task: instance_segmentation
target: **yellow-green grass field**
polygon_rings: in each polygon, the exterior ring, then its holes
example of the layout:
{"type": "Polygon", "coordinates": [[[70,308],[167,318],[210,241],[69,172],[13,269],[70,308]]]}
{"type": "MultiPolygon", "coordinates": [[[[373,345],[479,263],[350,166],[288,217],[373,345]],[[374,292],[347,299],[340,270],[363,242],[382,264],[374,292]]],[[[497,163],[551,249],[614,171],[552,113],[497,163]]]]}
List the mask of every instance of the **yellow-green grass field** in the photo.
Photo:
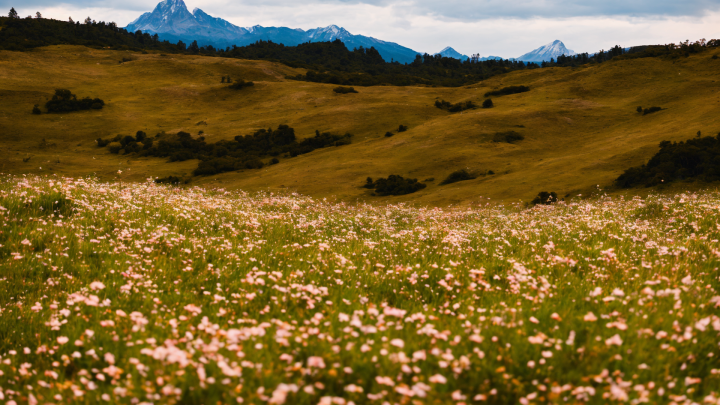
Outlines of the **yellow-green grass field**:
{"type": "Polygon", "coordinates": [[[0,400],[9,405],[122,403],[139,404],[458,404],[720,404],[720,242],[720,193],[709,193],[627,199],[612,197],[532,208],[479,205],[448,209],[337,203],[290,194],[251,193],[158,186],[150,182],[103,182],[54,176],[1,176],[0,185],[0,400]]]}
{"type": "Polygon", "coordinates": [[[0,172],[19,174],[55,173],[74,177],[92,175],[105,180],[141,181],[149,177],[188,176],[197,162],[167,163],[165,159],[114,155],[95,146],[95,138],[132,134],[141,129],[149,134],[204,131],[208,142],[252,133],[255,129],[291,125],[300,138],[313,135],[315,130],[355,134],[352,145],[318,150],[265,168],[192,179],[192,184],[250,191],[284,189],[316,197],[333,197],[341,201],[395,202],[410,201],[422,205],[466,204],[488,198],[506,202],[528,201],[541,190],[555,191],[562,196],[584,194],[599,186],[605,189],[624,169],[641,164],[656,152],[661,140],[678,141],[694,137],[698,130],[708,136],[720,132],[720,60],[710,59],[717,50],[674,60],[653,58],[619,61],[576,68],[552,68],[510,73],[462,88],[404,87],[380,86],[357,89],[359,94],[339,95],[332,92],[333,85],[287,80],[283,77],[304,72],[278,63],[180,55],[145,54],[71,46],[52,46],[28,52],[0,52],[0,172]],[[33,104],[43,105],[56,88],[67,88],[80,97],[101,97],[107,103],[104,109],[66,114],[31,115],[33,104]],[[417,193],[399,197],[372,197],[369,191],[360,187],[367,177],[384,177],[391,174],[434,181],[417,193]],[[480,105],[486,91],[511,85],[530,85],[531,92],[494,98],[496,107],[451,114],[432,106],[437,98],[453,102],[471,100],[480,105]],[[450,172],[463,168],[497,174],[444,186],[438,185],[450,172]],[[491,142],[493,133],[511,130],[524,134],[526,140],[513,144],[491,142]],[[219,81],[223,75],[256,82],[255,87],[234,92],[219,81]],[[660,106],[666,110],[645,116],[635,113],[636,106],[660,106]],[[411,129],[387,139],[384,132],[395,130],[402,123],[411,129]],[[123,57],[133,60],[118,64],[123,57]]]}

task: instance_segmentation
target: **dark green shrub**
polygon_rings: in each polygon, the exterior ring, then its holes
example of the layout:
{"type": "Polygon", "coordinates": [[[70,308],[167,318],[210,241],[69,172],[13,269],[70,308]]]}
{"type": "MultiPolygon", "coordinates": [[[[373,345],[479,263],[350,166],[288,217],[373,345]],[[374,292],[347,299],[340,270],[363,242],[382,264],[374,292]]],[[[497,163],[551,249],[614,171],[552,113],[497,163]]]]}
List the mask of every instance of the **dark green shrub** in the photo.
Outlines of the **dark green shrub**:
{"type": "Polygon", "coordinates": [[[182,181],[179,177],[173,176],[167,176],[169,177],[159,178],[155,179],[154,182],[158,184],[178,184],[182,181]]]}
{"type": "Polygon", "coordinates": [[[108,149],[111,153],[117,154],[123,147],[119,142],[112,142],[107,145],[108,149]]]}
{"type": "Polygon", "coordinates": [[[371,183],[369,182],[373,179],[368,178],[368,183],[364,186],[367,188],[374,188],[376,194],[381,196],[396,195],[403,195],[413,193],[426,187],[426,185],[417,181],[417,179],[407,179],[397,175],[391,175],[386,178],[381,178],[371,183]]]}
{"type": "Polygon", "coordinates": [[[134,137],[130,136],[124,136],[120,141],[121,145],[124,147],[129,144],[132,143],[133,143],[137,140],[134,137]]]}
{"type": "Polygon", "coordinates": [[[249,159],[244,162],[244,167],[248,169],[261,169],[264,165],[264,163],[257,157],[250,157],[249,159]]]}
{"type": "Polygon", "coordinates": [[[363,187],[364,188],[373,189],[375,186],[373,181],[371,177],[367,177],[365,186],[364,184],[363,187]]]}
{"type": "Polygon", "coordinates": [[[492,91],[485,93],[485,97],[496,96],[501,96],[505,95],[516,94],[530,91],[530,88],[526,86],[510,86],[501,89],[492,91]]]}
{"type": "Polygon", "coordinates": [[[104,101],[98,98],[92,99],[87,97],[80,100],[68,90],[64,89],[57,89],[51,100],[46,103],[46,107],[49,113],[61,113],[84,110],[97,109],[102,109],[104,105],[104,101]]]}
{"type": "MultiPolygon", "coordinates": [[[[196,159],[201,160],[193,173],[197,175],[208,175],[237,170],[262,168],[264,164],[261,158],[265,156],[278,156],[282,154],[293,157],[321,148],[351,144],[352,134],[338,135],[316,131],[315,136],[298,142],[293,129],[286,125],[281,125],[276,129],[261,129],[250,135],[236,136],[234,141],[225,140],[210,144],[206,143],[203,135],[195,138],[189,133],[181,131],[174,135],[159,133],[153,138],[148,137],[143,131],[138,131],[135,137],[118,135],[112,139],[104,140],[100,138],[96,141],[100,147],[107,146],[112,153],[136,153],[142,156],[167,157],[171,163],[196,159]]],[[[270,164],[277,164],[279,159],[271,159],[270,164]]]]}
{"type": "Polygon", "coordinates": [[[462,181],[475,179],[477,176],[471,173],[464,169],[460,169],[453,172],[445,179],[439,185],[444,185],[462,181]]]}
{"type": "Polygon", "coordinates": [[[279,163],[279,159],[278,159],[275,157],[273,157],[270,161],[270,165],[274,165],[279,163]]]}
{"type": "Polygon", "coordinates": [[[688,179],[696,178],[703,181],[715,181],[720,180],[720,134],[716,137],[708,137],[694,138],[680,143],[664,141],[659,144],[660,149],[645,165],[629,168],[615,180],[615,184],[621,188],[628,188],[642,186],[648,187],[688,179]]]}
{"type": "Polygon", "coordinates": [[[506,132],[500,132],[496,133],[493,137],[493,142],[497,142],[514,143],[520,141],[524,139],[523,135],[514,131],[508,131],[506,132]]]}
{"type": "Polygon", "coordinates": [[[643,115],[645,115],[657,112],[662,110],[662,108],[660,107],[651,107],[643,110],[643,115]]]}
{"type": "Polygon", "coordinates": [[[102,138],[98,138],[96,141],[97,145],[102,148],[103,147],[107,146],[110,142],[109,140],[103,140],[102,138]]]}
{"type": "Polygon", "coordinates": [[[643,113],[643,108],[642,106],[638,106],[636,110],[638,114],[639,113],[643,113]]]}
{"type": "Polygon", "coordinates": [[[33,114],[38,115],[42,114],[41,109],[40,111],[39,105],[36,104],[33,108],[32,112],[33,114]]]}
{"type": "Polygon", "coordinates": [[[408,130],[408,127],[404,125],[400,124],[399,127],[398,132],[401,133],[399,132],[404,132],[408,130]]]}
{"type": "Polygon", "coordinates": [[[537,204],[545,205],[549,205],[558,201],[556,192],[550,192],[542,191],[529,203],[532,205],[539,205],[537,204]]]}
{"type": "Polygon", "coordinates": [[[493,175],[496,173],[492,170],[488,170],[487,174],[489,175],[493,175]]]}
{"type": "Polygon", "coordinates": [[[341,94],[355,93],[359,93],[352,87],[347,87],[339,86],[335,88],[332,90],[336,93],[341,94]]]}
{"type": "Polygon", "coordinates": [[[386,132],[385,137],[392,137],[394,134],[391,132],[386,132]]]}
{"type": "Polygon", "coordinates": [[[435,105],[438,108],[446,110],[450,112],[460,112],[465,110],[477,108],[477,106],[471,101],[467,101],[453,104],[444,100],[436,100],[435,105]]]}
{"type": "Polygon", "coordinates": [[[718,59],[718,55],[716,54],[712,56],[713,61],[714,60],[718,59]]]}
{"type": "Polygon", "coordinates": [[[444,100],[436,100],[434,105],[438,108],[448,110],[452,105],[453,104],[444,100]]]}
{"type": "Polygon", "coordinates": [[[247,82],[243,80],[239,80],[232,84],[233,85],[228,86],[228,88],[236,90],[238,90],[254,86],[254,82],[249,81],[247,82]]]}
{"type": "Polygon", "coordinates": [[[485,99],[482,105],[483,108],[492,108],[494,105],[492,99],[485,99]]]}

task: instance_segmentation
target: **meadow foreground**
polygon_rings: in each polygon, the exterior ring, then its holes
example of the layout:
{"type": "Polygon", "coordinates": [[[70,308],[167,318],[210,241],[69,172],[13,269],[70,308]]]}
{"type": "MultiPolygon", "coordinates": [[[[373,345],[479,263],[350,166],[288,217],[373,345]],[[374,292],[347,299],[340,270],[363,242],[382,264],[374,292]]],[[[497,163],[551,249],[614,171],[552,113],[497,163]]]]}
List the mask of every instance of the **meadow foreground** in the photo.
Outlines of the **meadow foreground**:
{"type": "Polygon", "coordinates": [[[528,209],[482,205],[460,210],[339,204],[292,194],[274,195],[163,187],[150,183],[110,183],[58,177],[5,176],[0,179],[0,399],[6,404],[97,403],[409,404],[484,403],[720,403],[720,281],[720,194],[714,192],[627,200],[606,198],[528,209]]]}

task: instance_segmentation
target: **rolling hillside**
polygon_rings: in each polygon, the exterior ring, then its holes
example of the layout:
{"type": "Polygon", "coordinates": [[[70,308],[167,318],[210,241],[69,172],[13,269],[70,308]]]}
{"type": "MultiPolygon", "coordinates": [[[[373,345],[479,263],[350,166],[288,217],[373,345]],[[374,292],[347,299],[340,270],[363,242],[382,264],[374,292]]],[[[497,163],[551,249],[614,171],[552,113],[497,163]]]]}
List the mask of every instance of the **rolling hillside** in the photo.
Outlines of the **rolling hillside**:
{"type": "Polygon", "coordinates": [[[598,185],[605,187],[627,167],[639,165],[655,153],[660,140],[686,140],[700,131],[706,136],[720,132],[720,59],[710,59],[719,49],[675,60],[652,58],[618,61],[578,68],[549,68],[508,73],[465,88],[404,87],[377,86],[357,89],[359,94],[339,95],[332,91],[334,85],[285,80],[285,75],[297,75],[305,71],[269,62],[180,55],[142,54],[68,46],[51,46],[28,52],[0,51],[0,172],[69,175],[94,175],[104,179],[143,180],[151,176],[188,175],[198,162],[167,163],[165,159],[115,155],[95,146],[95,138],[132,134],[141,129],[149,134],[204,131],[208,143],[250,133],[257,129],[288,124],[300,138],[314,135],[315,130],[355,134],[352,145],[318,150],[295,158],[281,158],[279,164],[259,169],[194,178],[191,184],[245,190],[288,190],[320,197],[336,197],[343,201],[394,202],[408,201],[441,205],[475,202],[489,198],[506,202],[527,201],[542,190],[554,190],[560,195],[584,193],[598,185]],[[105,109],[67,114],[31,115],[33,104],[43,105],[57,87],[69,89],[80,97],[99,97],[106,101],[105,109]],[[367,177],[384,177],[393,173],[422,180],[434,178],[423,191],[400,197],[375,197],[361,187],[367,177]],[[511,85],[531,86],[530,92],[494,98],[495,107],[452,114],[433,106],[437,98],[455,103],[469,100],[481,105],[485,92],[511,85]],[[449,174],[462,167],[484,172],[491,169],[495,174],[440,187],[439,183],[449,174]],[[219,82],[222,75],[256,82],[254,87],[235,92],[219,82]],[[494,133],[512,130],[521,133],[526,139],[514,144],[491,142],[494,133]],[[645,117],[635,112],[637,106],[662,106],[665,110],[645,117]],[[409,126],[409,130],[386,139],[384,134],[401,124],[409,126]]]}

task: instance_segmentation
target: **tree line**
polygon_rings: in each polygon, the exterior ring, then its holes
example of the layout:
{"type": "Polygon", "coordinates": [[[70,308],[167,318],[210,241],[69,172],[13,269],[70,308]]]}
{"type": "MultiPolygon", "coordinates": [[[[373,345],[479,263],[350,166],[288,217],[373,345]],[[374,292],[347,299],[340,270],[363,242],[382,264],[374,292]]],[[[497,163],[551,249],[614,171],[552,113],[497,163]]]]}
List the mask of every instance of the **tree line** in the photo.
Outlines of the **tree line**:
{"type": "Polygon", "coordinates": [[[702,137],[699,131],[697,137],[683,142],[676,142],[664,141],[659,144],[660,150],[644,165],[627,169],[624,173],[617,178],[615,182],[619,188],[648,187],[689,179],[698,179],[704,181],[715,181],[720,180],[720,133],[715,137],[702,137]]]}
{"type": "Polygon", "coordinates": [[[626,49],[619,46],[591,55],[586,53],[573,56],[561,56],[554,60],[540,64],[511,60],[486,60],[470,59],[463,61],[438,55],[418,55],[412,63],[386,62],[375,48],[360,48],[348,50],[342,41],[307,43],[291,47],[269,41],[261,41],[242,47],[235,46],[218,49],[211,45],[199,46],[196,40],[188,45],[181,41],[174,43],[140,31],[129,32],[112,22],[95,21],[88,17],[84,23],[37,18],[19,18],[16,13],[11,17],[0,17],[0,49],[16,51],[22,51],[42,46],[66,44],[137,51],[157,51],[167,53],[187,54],[273,61],[309,70],[306,74],[296,76],[291,79],[348,86],[394,85],[398,86],[419,85],[454,87],[476,83],[494,76],[513,71],[553,66],[577,66],[588,63],[601,63],[617,58],[657,57],[662,56],[678,57],[700,52],[710,47],[720,46],[720,40],[701,41],[655,46],[648,46],[626,49]]]}
{"type": "Polygon", "coordinates": [[[142,131],[138,131],[134,137],[118,135],[111,139],[97,139],[97,146],[107,147],[111,153],[126,154],[136,154],[143,156],[166,157],[172,162],[196,159],[200,161],[193,174],[197,176],[247,169],[260,169],[266,165],[261,158],[272,157],[268,164],[280,163],[276,156],[294,157],[322,148],[351,144],[352,134],[347,133],[342,135],[316,131],[315,136],[298,141],[294,129],[286,125],[281,125],[276,129],[260,129],[249,135],[235,137],[234,141],[223,140],[213,143],[206,143],[204,136],[194,137],[190,134],[182,131],[175,134],[158,133],[154,138],[148,136],[142,131]]]}

